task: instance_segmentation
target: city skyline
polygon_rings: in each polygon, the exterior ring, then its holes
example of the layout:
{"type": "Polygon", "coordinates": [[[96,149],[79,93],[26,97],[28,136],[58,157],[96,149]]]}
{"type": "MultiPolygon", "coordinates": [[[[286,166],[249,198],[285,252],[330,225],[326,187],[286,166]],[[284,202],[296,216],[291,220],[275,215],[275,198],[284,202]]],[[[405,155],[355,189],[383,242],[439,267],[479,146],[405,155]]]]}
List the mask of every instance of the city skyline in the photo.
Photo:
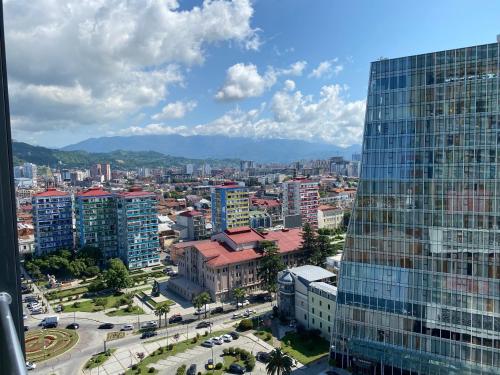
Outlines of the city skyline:
{"type": "Polygon", "coordinates": [[[61,146],[94,136],[145,134],[213,134],[259,138],[284,137],[294,139],[319,140],[343,146],[361,142],[368,64],[382,56],[395,57],[458,46],[492,42],[498,32],[496,19],[499,3],[483,1],[483,6],[467,2],[446,2],[432,3],[404,4],[384,2],[373,8],[368,1],[346,5],[318,0],[313,8],[305,1],[291,1],[287,3],[239,0],[232,2],[214,2],[203,5],[200,1],[175,2],[117,3],[115,7],[103,2],[88,3],[66,2],[64,6],[39,3],[36,7],[30,2],[5,2],[6,37],[13,134],[15,139],[52,147],[61,146]],[[426,19],[426,26],[417,34],[419,19],[426,19]],[[469,19],[470,27],[462,28],[462,19],[469,19]],[[193,29],[192,24],[208,25],[200,30],[193,29]],[[416,15],[409,19],[399,16],[406,13],[416,15]]]}

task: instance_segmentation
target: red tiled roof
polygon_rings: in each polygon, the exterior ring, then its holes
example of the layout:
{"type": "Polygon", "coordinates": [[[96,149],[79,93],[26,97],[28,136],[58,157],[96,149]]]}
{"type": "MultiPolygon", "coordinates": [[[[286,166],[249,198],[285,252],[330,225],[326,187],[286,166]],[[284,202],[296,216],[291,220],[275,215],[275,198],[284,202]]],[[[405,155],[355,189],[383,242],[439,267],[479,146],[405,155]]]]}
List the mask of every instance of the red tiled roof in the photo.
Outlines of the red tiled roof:
{"type": "Polygon", "coordinates": [[[142,191],[127,191],[129,192],[124,192],[118,193],[119,196],[125,198],[131,197],[148,196],[152,196],[156,195],[152,192],[142,191]]]}
{"type": "Polygon", "coordinates": [[[67,192],[59,191],[54,188],[49,188],[45,191],[40,193],[38,193],[33,196],[38,197],[42,197],[61,196],[66,196],[70,194],[67,192]]]}
{"type": "MultiPolygon", "coordinates": [[[[246,249],[237,251],[233,251],[230,247],[220,242],[209,240],[204,240],[200,241],[193,241],[188,243],[176,244],[175,246],[179,248],[185,248],[191,246],[195,247],[207,260],[207,264],[213,267],[217,267],[231,264],[244,262],[260,258],[263,254],[253,249],[246,249]]],[[[263,236],[259,234],[260,240],[264,240],[277,241],[278,249],[280,253],[286,253],[294,251],[300,247],[302,242],[301,229],[291,229],[282,231],[270,232],[263,236]]]]}
{"type": "Polygon", "coordinates": [[[77,196],[83,196],[81,197],[89,196],[87,197],[94,196],[107,196],[111,195],[111,193],[102,189],[103,188],[97,187],[93,187],[78,193],[77,196]]]}
{"type": "Polygon", "coordinates": [[[252,198],[251,201],[252,205],[264,207],[276,207],[280,205],[280,203],[278,200],[272,199],[266,199],[256,198],[252,198]]]}
{"type": "Polygon", "coordinates": [[[259,241],[263,240],[264,238],[263,236],[251,228],[249,227],[238,227],[240,228],[226,229],[225,232],[232,241],[237,244],[242,244],[259,241]]]}
{"type": "Polygon", "coordinates": [[[326,205],[320,205],[318,208],[318,210],[325,211],[337,210],[338,209],[332,206],[326,205]]]}
{"type": "Polygon", "coordinates": [[[192,217],[197,216],[201,216],[202,214],[201,212],[194,210],[187,210],[189,211],[185,211],[178,214],[179,216],[192,217]]]}

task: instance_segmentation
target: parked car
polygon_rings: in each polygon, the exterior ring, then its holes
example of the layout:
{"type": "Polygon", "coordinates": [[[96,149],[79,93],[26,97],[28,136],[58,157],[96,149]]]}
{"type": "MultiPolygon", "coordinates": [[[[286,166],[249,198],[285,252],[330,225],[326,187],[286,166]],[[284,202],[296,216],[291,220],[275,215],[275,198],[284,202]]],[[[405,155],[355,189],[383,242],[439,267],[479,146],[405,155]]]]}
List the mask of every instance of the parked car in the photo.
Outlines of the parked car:
{"type": "Polygon", "coordinates": [[[212,340],[207,340],[205,341],[201,344],[202,346],[210,348],[214,346],[214,342],[213,344],[212,340]]]}
{"type": "Polygon", "coordinates": [[[222,337],[213,337],[212,340],[213,343],[217,345],[221,345],[225,342],[224,341],[222,337]]]}
{"type": "Polygon", "coordinates": [[[187,371],[187,375],[196,375],[197,373],[197,368],[196,364],[191,364],[188,369],[187,371]]]}
{"type": "Polygon", "coordinates": [[[212,359],[208,359],[207,364],[205,366],[207,370],[211,370],[215,368],[213,367],[215,367],[212,359]]]}
{"type": "Polygon", "coordinates": [[[58,305],[54,308],[54,311],[57,313],[59,313],[63,311],[63,306],[60,304],[58,305]]]}
{"type": "Polygon", "coordinates": [[[40,306],[39,308],[32,310],[31,309],[31,314],[34,315],[42,314],[43,312],[42,308],[40,306]]]}
{"type": "Polygon", "coordinates": [[[55,328],[58,326],[59,318],[58,316],[46,316],[41,322],[42,327],[47,328],[55,328]]]}
{"type": "Polygon", "coordinates": [[[151,321],[144,323],[141,328],[147,328],[145,329],[152,328],[157,328],[158,324],[158,322],[154,321],[151,321]]]}
{"type": "Polygon", "coordinates": [[[235,331],[233,331],[229,333],[231,336],[233,340],[235,340],[239,338],[239,333],[235,331]]]}
{"type": "Polygon", "coordinates": [[[153,337],[157,335],[157,332],[153,331],[145,331],[147,332],[143,332],[141,336],[142,339],[153,337]]]}
{"type": "Polygon", "coordinates": [[[225,343],[226,342],[231,342],[232,340],[232,336],[228,334],[223,334],[225,335],[221,336],[225,343]]]}
{"type": "Polygon", "coordinates": [[[169,319],[169,322],[170,324],[179,322],[183,320],[182,316],[179,314],[174,314],[176,315],[172,315],[169,319]]]}
{"type": "Polygon", "coordinates": [[[67,329],[71,329],[76,330],[80,328],[78,327],[80,327],[78,323],[72,323],[66,326],[67,329]]]}
{"type": "Polygon", "coordinates": [[[248,305],[251,303],[247,300],[243,300],[245,301],[239,302],[237,303],[237,307],[243,307],[248,305]]]}
{"type": "Polygon", "coordinates": [[[238,319],[242,317],[242,314],[240,313],[234,313],[232,317],[232,319],[238,319]]]}
{"type": "Polygon", "coordinates": [[[236,363],[232,363],[229,368],[229,372],[235,374],[244,374],[245,372],[245,368],[242,366],[236,363]]]}
{"type": "Polygon", "coordinates": [[[209,311],[207,308],[206,310],[201,308],[200,309],[196,309],[194,313],[194,315],[202,315],[209,312],[209,311]]]}
{"type": "Polygon", "coordinates": [[[220,306],[215,308],[210,312],[213,314],[219,314],[224,312],[223,308],[224,307],[220,306]]]}
{"type": "Polygon", "coordinates": [[[261,362],[266,363],[268,363],[270,359],[270,354],[266,352],[261,352],[263,351],[256,353],[256,359],[261,362]]]}
{"type": "Polygon", "coordinates": [[[114,328],[114,324],[112,323],[104,323],[98,326],[99,329],[112,329],[114,328]]]}
{"type": "Polygon", "coordinates": [[[133,324],[124,324],[121,329],[121,331],[130,331],[134,329],[134,328],[133,324]]]}
{"type": "Polygon", "coordinates": [[[31,296],[26,296],[23,300],[24,303],[35,302],[37,301],[37,297],[33,295],[29,295],[31,296]]]}
{"type": "Polygon", "coordinates": [[[26,361],[26,368],[28,371],[33,370],[36,368],[36,363],[28,361],[26,361]]]}
{"type": "Polygon", "coordinates": [[[198,329],[210,327],[213,323],[211,322],[206,321],[202,321],[200,322],[196,325],[196,329],[198,329]]]}

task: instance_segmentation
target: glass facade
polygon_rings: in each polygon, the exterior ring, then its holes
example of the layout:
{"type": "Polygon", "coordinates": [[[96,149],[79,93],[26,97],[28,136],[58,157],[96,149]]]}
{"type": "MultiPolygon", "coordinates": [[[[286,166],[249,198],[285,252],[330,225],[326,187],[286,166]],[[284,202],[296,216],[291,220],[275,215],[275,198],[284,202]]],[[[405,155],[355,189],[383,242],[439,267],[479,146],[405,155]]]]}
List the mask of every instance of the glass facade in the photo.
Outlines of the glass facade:
{"type": "Polygon", "coordinates": [[[334,332],[332,336],[332,354],[339,366],[351,367],[356,374],[500,374],[500,146],[499,89],[499,43],[490,44],[394,59],[384,59],[371,64],[362,156],[361,177],[346,241],[340,273],[334,332]]]}

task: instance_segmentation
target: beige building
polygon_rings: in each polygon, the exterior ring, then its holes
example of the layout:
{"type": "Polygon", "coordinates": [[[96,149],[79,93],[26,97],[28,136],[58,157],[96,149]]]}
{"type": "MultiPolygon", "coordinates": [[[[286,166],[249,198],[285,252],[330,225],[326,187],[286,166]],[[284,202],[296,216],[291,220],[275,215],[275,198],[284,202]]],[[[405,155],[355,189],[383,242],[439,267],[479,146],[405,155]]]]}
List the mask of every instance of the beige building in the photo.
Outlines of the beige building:
{"type": "Polygon", "coordinates": [[[339,228],[342,224],[344,211],[330,206],[321,205],[318,209],[318,229],[331,229],[333,230],[339,228]]]}
{"type": "Polygon", "coordinates": [[[259,233],[248,227],[242,227],[227,230],[214,236],[209,240],[195,241],[175,244],[171,250],[172,259],[178,264],[179,277],[170,280],[168,285],[171,290],[190,300],[196,295],[203,291],[208,291],[214,300],[229,300],[232,296],[232,289],[239,287],[245,288],[250,293],[260,289],[260,281],[258,277],[258,268],[262,252],[261,242],[270,241],[276,244],[285,264],[289,267],[304,264],[306,257],[300,249],[302,240],[301,229],[274,231],[259,233]]]}

